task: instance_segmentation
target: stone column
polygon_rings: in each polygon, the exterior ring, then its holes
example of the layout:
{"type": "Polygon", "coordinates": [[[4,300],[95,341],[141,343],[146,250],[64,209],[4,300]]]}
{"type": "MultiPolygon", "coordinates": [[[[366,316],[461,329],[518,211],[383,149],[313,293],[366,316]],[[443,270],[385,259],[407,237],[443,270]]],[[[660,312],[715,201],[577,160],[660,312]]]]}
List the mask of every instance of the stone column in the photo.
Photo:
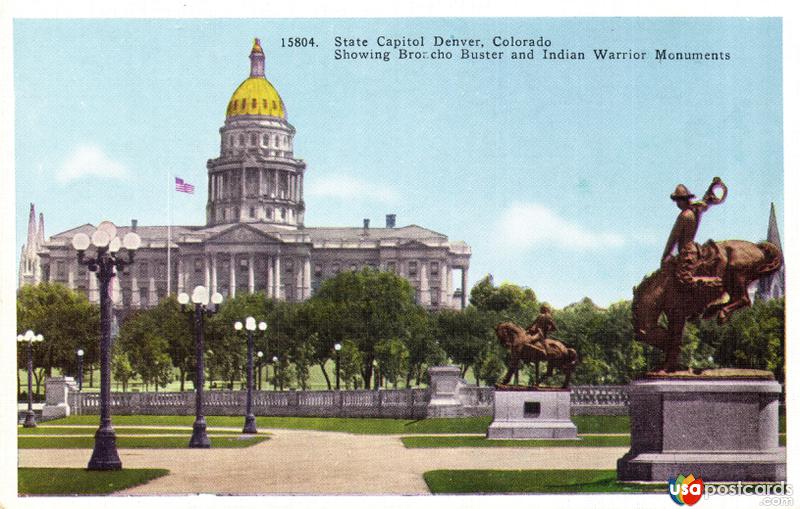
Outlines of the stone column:
{"type": "MultiPolygon", "coordinates": [[[[75,289],[75,272],[76,262],[68,262],[67,265],[67,276],[68,280],[67,285],[69,289],[75,289]]],[[[89,272],[87,269],[87,273],[89,272]]],[[[54,266],[56,265],[51,265],[54,266]]]]}
{"type": "Polygon", "coordinates": [[[267,294],[268,298],[274,298],[274,280],[273,269],[274,257],[269,256],[266,263],[267,267],[267,294]]]}
{"type": "Polygon", "coordinates": [[[273,170],[273,196],[274,196],[278,197],[279,195],[278,175],[279,171],[276,169],[277,170],[273,170]]]}
{"type": "Polygon", "coordinates": [[[217,272],[217,259],[216,254],[211,254],[211,294],[218,293],[217,272]]]}
{"type": "Polygon", "coordinates": [[[304,260],[303,269],[303,281],[304,285],[303,290],[303,300],[310,298],[311,294],[311,274],[310,257],[307,256],[304,260]]]}
{"type": "MultiPolygon", "coordinates": [[[[157,292],[156,288],[155,277],[150,275],[149,280],[149,288],[148,305],[152,306],[156,305],[158,302],[157,292]]],[[[155,270],[155,264],[154,264],[153,270],[155,270]]]]}
{"type": "Polygon", "coordinates": [[[245,202],[244,201],[246,194],[246,169],[243,165],[241,173],[241,202],[245,202]]]}
{"type": "Polygon", "coordinates": [[[131,270],[131,279],[130,277],[131,285],[131,307],[138,308],[141,304],[138,284],[138,280],[136,274],[136,267],[134,266],[131,270]]]}
{"type": "Polygon", "coordinates": [[[283,295],[282,294],[281,279],[280,256],[276,254],[275,258],[274,277],[275,283],[274,298],[278,299],[282,299],[283,295]]]}
{"type": "Polygon", "coordinates": [[[254,267],[255,261],[254,254],[250,252],[248,263],[248,290],[251,295],[255,292],[255,282],[254,267]]]}
{"type": "Polygon", "coordinates": [[[230,270],[229,293],[229,298],[235,297],[236,287],[236,263],[235,254],[231,253],[230,256],[230,270]]]}
{"type": "Polygon", "coordinates": [[[447,264],[446,284],[447,298],[448,306],[452,306],[453,286],[452,267],[447,264]]]}
{"type": "Polygon", "coordinates": [[[448,291],[448,287],[450,280],[449,273],[450,275],[450,270],[449,266],[445,263],[443,263],[440,270],[440,297],[439,299],[441,307],[450,307],[450,301],[448,291]]]}
{"type": "Polygon", "coordinates": [[[263,175],[264,171],[263,168],[259,168],[258,173],[258,194],[259,196],[264,194],[263,183],[263,175]]]}
{"type": "Polygon", "coordinates": [[[88,286],[89,290],[89,298],[90,302],[95,303],[99,303],[99,296],[98,283],[96,273],[91,272],[87,270],[87,274],[89,278],[88,286]]]}
{"type": "Polygon", "coordinates": [[[419,288],[420,296],[420,304],[424,306],[430,306],[430,290],[428,281],[427,270],[427,262],[421,260],[419,264],[420,276],[419,288]]]}
{"type": "Polygon", "coordinates": [[[303,279],[304,270],[301,270],[301,259],[297,257],[293,262],[295,269],[296,276],[295,277],[296,285],[295,300],[299,301],[303,300],[304,296],[304,292],[303,279]]]}
{"type": "Polygon", "coordinates": [[[179,254],[177,257],[177,293],[179,294],[184,292],[186,273],[185,275],[183,265],[182,258],[179,254]]]}
{"type": "Polygon", "coordinates": [[[462,284],[461,305],[461,309],[466,309],[467,293],[468,271],[468,267],[462,267],[462,284]]]}
{"type": "MultiPolygon", "coordinates": [[[[210,292],[210,269],[208,259],[208,255],[203,255],[204,275],[204,285],[210,292]]],[[[213,292],[210,294],[213,295],[213,292]]]]}

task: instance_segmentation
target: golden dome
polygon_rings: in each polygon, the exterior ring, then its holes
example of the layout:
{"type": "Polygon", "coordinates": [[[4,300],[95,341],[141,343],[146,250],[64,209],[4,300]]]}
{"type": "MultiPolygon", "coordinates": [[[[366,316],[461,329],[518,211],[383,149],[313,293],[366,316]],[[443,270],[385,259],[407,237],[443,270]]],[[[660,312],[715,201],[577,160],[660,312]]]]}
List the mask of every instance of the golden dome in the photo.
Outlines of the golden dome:
{"type": "Polygon", "coordinates": [[[226,118],[245,115],[258,115],[271,116],[286,119],[286,114],[282,99],[274,87],[264,76],[264,56],[259,39],[255,40],[250,56],[251,62],[251,75],[240,84],[231,97],[227,107],[226,118]]]}

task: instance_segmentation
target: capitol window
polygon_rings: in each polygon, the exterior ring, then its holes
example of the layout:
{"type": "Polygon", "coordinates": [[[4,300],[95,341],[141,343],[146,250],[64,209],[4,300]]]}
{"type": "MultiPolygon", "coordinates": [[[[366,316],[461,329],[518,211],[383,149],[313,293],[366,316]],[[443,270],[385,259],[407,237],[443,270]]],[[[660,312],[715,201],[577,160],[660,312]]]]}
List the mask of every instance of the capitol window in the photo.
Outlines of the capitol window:
{"type": "Polygon", "coordinates": [[[439,273],[439,263],[435,261],[434,261],[430,263],[430,272],[432,276],[437,276],[439,273]]]}
{"type": "Polygon", "coordinates": [[[252,108],[255,109],[257,108],[257,99],[253,98],[252,101],[252,108]]]}
{"type": "Polygon", "coordinates": [[[268,108],[268,103],[267,99],[263,99],[263,108],[266,109],[268,108]]]}
{"type": "Polygon", "coordinates": [[[263,144],[264,146],[268,146],[269,144],[269,135],[265,134],[263,136],[263,144]]]}
{"type": "Polygon", "coordinates": [[[243,134],[239,134],[237,141],[238,141],[237,146],[243,146],[244,144],[244,138],[243,134]]]}
{"type": "Polygon", "coordinates": [[[338,274],[340,271],[340,266],[338,262],[336,262],[332,264],[332,271],[334,274],[338,274]]]}
{"type": "Polygon", "coordinates": [[[409,276],[413,276],[412,277],[417,275],[417,262],[415,261],[411,261],[408,265],[409,272],[409,276]]]}
{"type": "Polygon", "coordinates": [[[267,220],[268,219],[272,219],[273,213],[273,212],[271,208],[267,208],[266,213],[267,220]]]}
{"type": "Polygon", "coordinates": [[[239,261],[239,263],[240,271],[245,272],[247,271],[249,267],[249,263],[247,259],[242,257],[239,261]]]}
{"type": "Polygon", "coordinates": [[[321,276],[323,271],[323,269],[322,265],[318,264],[315,264],[314,275],[317,277],[321,276]]]}
{"type": "Polygon", "coordinates": [[[255,207],[250,207],[250,217],[253,218],[256,216],[256,211],[255,207]]]}
{"type": "Polygon", "coordinates": [[[257,145],[257,134],[253,133],[251,135],[250,141],[251,139],[251,145],[257,145]]]}
{"type": "Polygon", "coordinates": [[[203,268],[203,262],[202,258],[195,258],[194,263],[194,273],[198,273],[202,272],[203,268]]]}

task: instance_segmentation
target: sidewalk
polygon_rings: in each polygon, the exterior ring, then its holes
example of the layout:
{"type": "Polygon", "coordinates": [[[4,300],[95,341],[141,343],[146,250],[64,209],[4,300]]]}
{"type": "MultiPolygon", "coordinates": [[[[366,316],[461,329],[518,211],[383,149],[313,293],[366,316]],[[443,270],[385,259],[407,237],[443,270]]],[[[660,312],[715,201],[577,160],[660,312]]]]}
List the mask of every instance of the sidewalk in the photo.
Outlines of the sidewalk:
{"type": "MultiPolygon", "coordinates": [[[[121,492],[125,495],[161,495],[202,493],[235,494],[428,494],[422,475],[426,470],[445,469],[614,469],[617,461],[629,447],[531,448],[485,448],[405,449],[398,435],[357,435],[345,433],[278,429],[261,429],[272,433],[271,440],[245,449],[171,449],[167,451],[150,449],[120,450],[120,456],[125,468],[168,468],[171,473],[150,483],[121,492]]],[[[66,467],[85,468],[91,454],[90,450],[70,449],[24,449],[19,451],[19,466],[24,467],[66,467]]]]}

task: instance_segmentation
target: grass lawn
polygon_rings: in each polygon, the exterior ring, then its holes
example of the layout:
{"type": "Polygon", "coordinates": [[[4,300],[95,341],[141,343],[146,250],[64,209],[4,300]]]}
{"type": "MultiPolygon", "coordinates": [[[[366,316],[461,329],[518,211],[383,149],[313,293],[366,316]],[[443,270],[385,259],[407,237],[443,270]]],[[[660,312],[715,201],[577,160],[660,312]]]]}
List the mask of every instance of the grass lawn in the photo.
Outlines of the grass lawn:
{"type": "MultiPolygon", "coordinates": [[[[18,425],[18,435],[93,435],[96,431],[97,427],[73,427],[49,426],[40,424],[35,428],[25,428],[18,425]]],[[[191,435],[192,429],[172,427],[150,428],[140,428],[120,426],[113,426],[118,435],[131,435],[152,434],[163,435],[167,434],[182,435],[191,435]]],[[[240,435],[241,431],[214,429],[208,429],[208,433],[213,434],[240,435]]]]}
{"type": "MultiPolygon", "coordinates": [[[[303,417],[257,417],[257,426],[264,428],[304,429],[323,431],[336,431],[360,434],[425,434],[448,433],[469,433],[484,434],[492,421],[492,416],[478,417],[450,418],[435,418],[416,420],[369,418],[325,418],[303,417]]],[[[629,416],[576,416],[572,418],[580,433],[629,433],[629,416]]],[[[137,415],[127,416],[122,415],[113,417],[114,426],[192,426],[194,416],[153,416],[137,415]]],[[[231,416],[206,416],[210,433],[213,427],[242,427],[243,418],[231,416]]],[[[48,422],[48,424],[90,424],[97,425],[98,417],[92,414],[83,416],[72,416],[48,422]]]]}
{"type": "Polygon", "coordinates": [[[23,495],[69,495],[76,494],[81,495],[106,494],[143,484],[170,473],[165,469],[126,469],[115,471],[90,471],[83,469],[59,468],[18,468],[18,494],[23,495]]]}
{"type": "Polygon", "coordinates": [[[493,493],[595,493],[599,492],[610,493],[657,493],[663,495],[667,493],[667,484],[633,484],[616,482],[616,470],[436,470],[425,472],[422,476],[433,494],[456,493],[462,494],[493,493]]]}
{"type": "MultiPolygon", "coordinates": [[[[324,431],[335,431],[359,434],[419,434],[442,433],[484,433],[492,421],[491,417],[445,418],[439,418],[416,420],[368,418],[325,418],[303,417],[257,417],[257,427],[264,428],[302,429],[324,431]]],[[[114,427],[135,426],[191,426],[195,416],[151,416],[139,415],[125,416],[113,416],[114,427]]],[[[206,420],[209,427],[209,433],[214,432],[213,427],[242,427],[244,417],[236,416],[207,416],[206,420]]],[[[48,421],[48,424],[70,425],[85,424],[97,425],[99,417],[95,415],[82,415],[48,421]]]]}
{"type": "Polygon", "coordinates": [[[592,435],[590,436],[582,436],[580,440],[551,440],[545,439],[531,440],[489,440],[482,436],[425,436],[405,437],[401,439],[406,448],[442,448],[465,447],[626,447],[630,445],[630,435],[621,436],[615,435],[602,436],[592,435]]]}
{"type": "MultiPolygon", "coordinates": [[[[19,436],[18,441],[18,449],[55,449],[78,448],[93,449],[95,441],[94,437],[77,437],[73,436],[53,437],[19,436]]],[[[153,437],[117,437],[116,441],[117,447],[121,449],[130,448],[145,448],[156,449],[187,448],[191,435],[189,433],[183,436],[153,437]]],[[[216,437],[211,434],[210,439],[213,448],[242,448],[255,445],[269,439],[265,436],[244,436],[216,437]]]]}

